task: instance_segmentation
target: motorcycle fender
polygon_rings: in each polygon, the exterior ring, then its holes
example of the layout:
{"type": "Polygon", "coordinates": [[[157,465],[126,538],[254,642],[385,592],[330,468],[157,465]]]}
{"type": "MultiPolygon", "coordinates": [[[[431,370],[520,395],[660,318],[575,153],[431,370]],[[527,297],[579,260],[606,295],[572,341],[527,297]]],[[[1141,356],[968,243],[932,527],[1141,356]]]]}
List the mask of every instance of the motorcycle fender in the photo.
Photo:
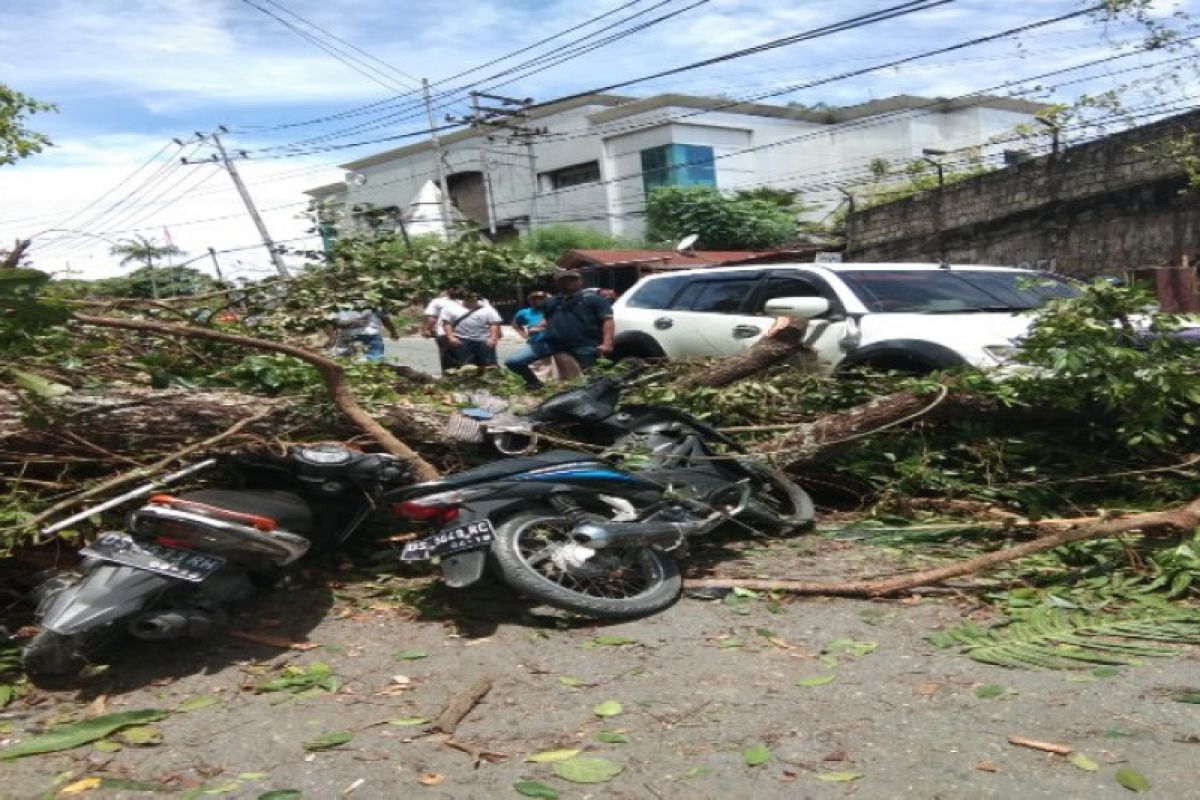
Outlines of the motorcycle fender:
{"type": "Polygon", "coordinates": [[[439,561],[445,583],[450,587],[459,588],[472,584],[479,580],[482,575],[486,561],[488,550],[473,550],[444,557],[439,561]]]}
{"type": "Polygon", "coordinates": [[[41,612],[40,624],[44,629],[63,635],[75,635],[123,619],[140,611],[149,601],[178,580],[150,572],[116,564],[101,563],[88,572],[79,582],[60,591],[47,598],[46,607],[41,612]]]}

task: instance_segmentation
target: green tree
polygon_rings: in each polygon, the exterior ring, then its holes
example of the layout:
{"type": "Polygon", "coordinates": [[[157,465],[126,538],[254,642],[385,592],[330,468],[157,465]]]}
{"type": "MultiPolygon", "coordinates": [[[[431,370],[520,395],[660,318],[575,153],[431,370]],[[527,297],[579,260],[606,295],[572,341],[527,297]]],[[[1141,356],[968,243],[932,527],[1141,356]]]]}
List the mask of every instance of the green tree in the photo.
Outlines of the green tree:
{"type": "Polygon", "coordinates": [[[142,263],[147,273],[150,293],[151,297],[159,298],[158,284],[158,277],[155,273],[155,261],[172,256],[184,255],[182,251],[173,244],[161,245],[141,235],[138,235],[113,246],[110,250],[110,254],[122,257],[120,262],[122,266],[137,262],[142,263]]]}
{"type": "Polygon", "coordinates": [[[55,105],[38,101],[0,82],[0,166],[12,164],[19,160],[40,152],[52,143],[46,135],[28,129],[25,125],[25,119],[35,113],[58,110],[55,105]]]}
{"type": "Polygon", "coordinates": [[[538,228],[519,241],[519,247],[531,253],[556,261],[565,251],[573,249],[627,249],[638,246],[637,243],[587,228],[568,225],[551,225],[538,228]]]}
{"type": "Polygon", "coordinates": [[[654,190],[647,200],[647,236],[650,240],[674,242],[690,234],[697,234],[699,247],[710,249],[777,248],[792,239],[797,229],[795,213],[779,205],[775,200],[730,198],[711,187],[664,187],[654,190]]]}

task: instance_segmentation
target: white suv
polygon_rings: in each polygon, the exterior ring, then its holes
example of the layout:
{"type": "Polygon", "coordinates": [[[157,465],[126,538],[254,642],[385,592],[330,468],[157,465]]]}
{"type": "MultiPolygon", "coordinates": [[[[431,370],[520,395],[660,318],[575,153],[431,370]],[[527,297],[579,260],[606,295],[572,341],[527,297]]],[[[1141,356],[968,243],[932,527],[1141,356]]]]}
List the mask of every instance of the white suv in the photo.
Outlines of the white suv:
{"type": "Polygon", "coordinates": [[[807,342],[817,353],[819,369],[823,374],[855,367],[922,373],[965,364],[993,368],[1007,361],[1016,341],[1028,330],[1032,311],[1049,297],[1071,297],[1078,293],[1068,281],[1052,274],[1002,267],[891,263],[845,263],[841,264],[785,264],[692,270],[651,275],[639,281],[615,303],[615,357],[665,357],[677,359],[731,356],[745,350],[765,334],[776,315],[808,318],[807,342]]]}

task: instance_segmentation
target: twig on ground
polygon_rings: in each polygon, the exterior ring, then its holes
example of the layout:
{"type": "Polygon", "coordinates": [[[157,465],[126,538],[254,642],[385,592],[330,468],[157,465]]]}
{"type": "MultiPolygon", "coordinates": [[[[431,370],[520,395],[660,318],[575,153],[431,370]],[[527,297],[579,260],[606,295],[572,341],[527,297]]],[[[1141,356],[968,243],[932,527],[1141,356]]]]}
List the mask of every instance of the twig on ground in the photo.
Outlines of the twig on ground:
{"type": "Polygon", "coordinates": [[[484,678],[479,680],[467,689],[454,696],[427,730],[431,733],[438,732],[446,734],[453,734],[458,725],[492,688],[493,683],[490,678],[484,678]]]}

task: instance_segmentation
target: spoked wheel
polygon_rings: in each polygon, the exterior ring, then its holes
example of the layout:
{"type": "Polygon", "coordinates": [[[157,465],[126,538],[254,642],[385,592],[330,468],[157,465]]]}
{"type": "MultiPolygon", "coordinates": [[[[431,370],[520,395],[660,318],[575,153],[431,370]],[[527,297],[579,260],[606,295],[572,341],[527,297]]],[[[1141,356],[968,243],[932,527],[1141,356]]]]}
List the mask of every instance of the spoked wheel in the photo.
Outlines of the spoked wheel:
{"type": "Polygon", "coordinates": [[[811,526],[816,513],[811,498],[802,488],[781,472],[745,458],[738,463],[751,474],[756,485],[742,517],[746,523],[772,533],[788,533],[811,526]]]}
{"type": "Polygon", "coordinates": [[[498,525],[492,551],[504,580],[517,590],[553,606],[586,616],[608,618],[634,618],[654,613],[673,605],[680,593],[682,581],[677,564],[666,554],[649,547],[603,548],[591,554],[571,539],[569,532],[572,526],[569,520],[548,508],[521,512],[498,525]]]}

